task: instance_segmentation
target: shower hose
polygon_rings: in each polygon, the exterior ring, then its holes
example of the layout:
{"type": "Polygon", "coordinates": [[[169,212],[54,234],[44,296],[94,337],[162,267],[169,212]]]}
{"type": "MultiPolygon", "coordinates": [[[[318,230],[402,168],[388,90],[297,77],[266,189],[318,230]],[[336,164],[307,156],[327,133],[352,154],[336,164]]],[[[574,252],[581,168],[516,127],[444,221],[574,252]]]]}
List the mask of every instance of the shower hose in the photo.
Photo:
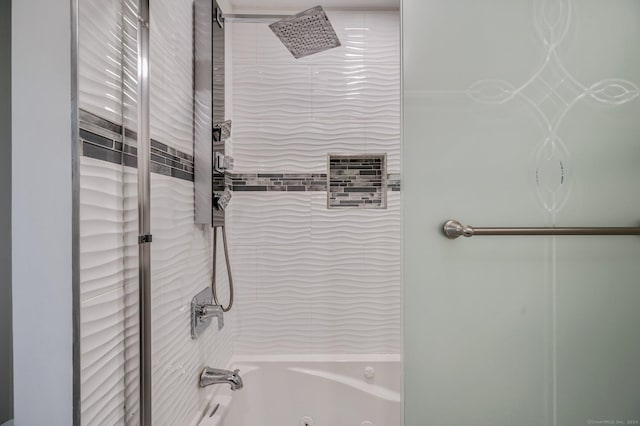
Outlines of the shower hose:
{"type": "Polygon", "coordinates": [[[213,262],[212,269],[212,282],[211,284],[213,296],[215,304],[220,306],[223,312],[228,312],[232,307],[234,299],[234,288],[231,268],[229,256],[225,226],[213,226],[213,251],[212,258],[213,262]],[[229,302],[225,308],[219,301],[217,293],[216,273],[217,245],[217,228],[220,227],[222,232],[224,253],[229,283],[229,302]]]}

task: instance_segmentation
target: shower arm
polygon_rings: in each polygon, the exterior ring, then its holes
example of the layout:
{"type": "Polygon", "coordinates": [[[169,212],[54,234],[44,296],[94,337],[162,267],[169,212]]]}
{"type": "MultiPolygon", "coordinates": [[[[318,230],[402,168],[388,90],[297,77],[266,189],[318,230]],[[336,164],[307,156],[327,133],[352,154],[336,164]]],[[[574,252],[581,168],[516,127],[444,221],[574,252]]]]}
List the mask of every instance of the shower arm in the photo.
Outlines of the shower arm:
{"type": "Polygon", "coordinates": [[[251,22],[269,20],[277,20],[285,18],[291,15],[273,14],[225,14],[217,7],[216,14],[216,21],[218,25],[222,28],[224,27],[224,24],[227,19],[234,21],[244,21],[251,22]]]}
{"type": "Polygon", "coordinates": [[[291,15],[273,14],[221,14],[222,19],[261,19],[282,19],[290,16],[291,15]]]}

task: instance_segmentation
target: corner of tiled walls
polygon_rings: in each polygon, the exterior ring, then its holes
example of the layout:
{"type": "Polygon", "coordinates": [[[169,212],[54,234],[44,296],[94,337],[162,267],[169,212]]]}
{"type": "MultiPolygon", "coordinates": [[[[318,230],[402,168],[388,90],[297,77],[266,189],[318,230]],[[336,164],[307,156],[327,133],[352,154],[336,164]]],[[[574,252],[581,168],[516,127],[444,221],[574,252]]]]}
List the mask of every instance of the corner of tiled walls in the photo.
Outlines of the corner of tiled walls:
{"type": "Polygon", "coordinates": [[[400,353],[400,139],[399,16],[397,12],[334,12],[327,10],[328,15],[342,43],[343,47],[295,60],[264,24],[236,23],[229,24],[233,47],[233,153],[235,165],[231,179],[234,188],[231,238],[236,287],[235,353],[243,355],[276,354],[361,354],[400,353]],[[388,209],[327,209],[327,153],[359,155],[387,153],[388,209]]]}

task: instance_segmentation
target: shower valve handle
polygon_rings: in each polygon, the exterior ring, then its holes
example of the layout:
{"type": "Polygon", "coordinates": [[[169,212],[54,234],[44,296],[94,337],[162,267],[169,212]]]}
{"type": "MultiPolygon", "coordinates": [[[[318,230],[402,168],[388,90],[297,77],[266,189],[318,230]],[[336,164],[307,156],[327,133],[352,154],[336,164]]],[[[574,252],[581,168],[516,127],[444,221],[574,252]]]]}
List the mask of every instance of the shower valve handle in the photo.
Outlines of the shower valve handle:
{"type": "Polygon", "coordinates": [[[220,305],[208,304],[204,304],[199,306],[198,310],[198,314],[201,320],[217,317],[218,323],[218,330],[222,329],[224,325],[224,313],[222,308],[220,305]]]}

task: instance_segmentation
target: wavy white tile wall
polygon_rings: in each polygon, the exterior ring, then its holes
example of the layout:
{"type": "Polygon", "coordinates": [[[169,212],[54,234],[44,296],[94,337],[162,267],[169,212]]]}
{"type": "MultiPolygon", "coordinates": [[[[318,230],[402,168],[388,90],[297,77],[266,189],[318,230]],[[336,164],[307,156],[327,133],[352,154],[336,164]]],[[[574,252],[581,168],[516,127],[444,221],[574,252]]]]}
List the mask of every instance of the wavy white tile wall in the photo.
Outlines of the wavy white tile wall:
{"type": "Polygon", "coordinates": [[[122,0],[80,0],[79,5],[79,75],[79,99],[81,107],[95,114],[117,123],[121,123],[122,111],[122,58],[123,46],[121,41],[122,35],[122,21],[123,15],[122,0]]]}
{"type": "Polygon", "coordinates": [[[118,424],[124,422],[126,415],[135,417],[138,403],[137,368],[138,345],[137,332],[137,207],[135,170],[89,158],[81,157],[80,223],[81,309],[81,404],[83,424],[118,424]]]}
{"type": "Polygon", "coordinates": [[[329,12],[328,15],[342,43],[342,47],[295,60],[264,23],[236,23],[231,25],[233,44],[233,103],[235,172],[298,172],[323,171],[326,166],[326,153],[331,152],[351,153],[388,152],[388,172],[400,173],[399,124],[400,120],[399,15],[393,12],[329,12]]]}
{"type": "Polygon", "coordinates": [[[168,144],[186,153],[193,153],[193,104],[192,59],[193,37],[192,31],[193,9],[193,0],[157,0],[150,6],[150,19],[151,23],[150,40],[150,77],[151,115],[151,137],[168,144]]]}
{"type": "Polygon", "coordinates": [[[124,123],[128,128],[135,129],[136,125],[137,46],[137,0],[80,0],[79,5],[79,103],[81,108],[118,124],[124,123]]]}
{"type": "MultiPolygon", "coordinates": [[[[87,158],[81,158],[80,182],[81,260],[81,400],[82,424],[137,424],[138,403],[138,369],[137,250],[137,192],[135,170],[87,158]]],[[[110,1],[82,0],[79,4],[79,107],[117,123],[123,123],[130,128],[135,128],[136,52],[136,4],[134,0],[110,1]]]]}
{"type": "MultiPolygon", "coordinates": [[[[81,283],[82,424],[124,424],[126,410],[129,425],[137,423],[137,246],[136,242],[137,228],[136,170],[84,157],[81,161],[81,283]]],[[[154,237],[152,252],[153,419],[160,424],[178,424],[199,414],[206,404],[208,391],[198,389],[196,377],[204,365],[225,366],[231,356],[233,315],[227,315],[225,328],[219,333],[213,326],[198,340],[190,340],[190,303],[192,296],[211,283],[211,230],[193,225],[193,183],[158,175],[152,175],[152,230],[154,237]]],[[[224,261],[220,255],[217,262],[220,293],[223,301],[228,299],[228,283],[224,261]]]]}
{"type": "Polygon", "coordinates": [[[137,129],[137,23],[137,4],[138,0],[122,0],[122,7],[123,13],[121,38],[122,36],[122,87],[123,123],[126,128],[133,129],[137,129]]]}
{"type": "Polygon", "coordinates": [[[233,256],[237,294],[235,354],[280,354],[284,353],[323,354],[398,353],[400,344],[400,193],[389,193],[388,210],[353,209],[326,210],[326,193],[320,192],[235,192],[233,200],[233,256]]]}
{"type": "MultiPolygon", "coordinates": [[[[327,210],[325,192],[235,192],[232,202],[232,247],[237,295],[235,354],[321,354],[400,353],[400,193],[390,191],[387,210],[342,209],[327,210]]],[[[392,174],[400,172],[399,109],[399,18],[397,13],[382,12],[360,13],[352,12],[328,13],[344,47],[295,60],[264,24],[235,23],[231,25],[233,48],[233,149],[236,172],[326,172],[326,153],[388,153],[388,169],[392,174]]]]}
{"type": "MultiPolygon", "coordinates": [[[[122,424],[133,425],[138,424],[137,221],[136,169],[82,157],[80,170],[81,194],[81,277],[82,425],[122,424]]],[[[196,377],[204,365],[224,367],[232,355],[233,315],[227,315],[225,328],[220,333],[213,326],[197,341],[190,338],[189,307],[192,296],[211,282],[211,230],[193,225],[193,183],[158,175],[152,175],[152,271],[153,363],[153,424],[184,424],[201,415],[212,389],[199,390],[196,377]]],[[[80,0],[80,107],[135,130],[136,54],[135,0],[80,0]]],[[[192,77],[191,52],[192,46],[191,1],[157,1],[151,6],[151,125],[153,138],[186,152],[192,152],[192,77]]],[[[223,299],[228,297],[224,260],[220,257],[218,263],[220,288],[223,299]]]]}
{"type": "MultiPolygon", "coordinates": [[[[192,340],[190,334],[190,304],[193,296],[211,283],[211,250],[212,230],[194,225],[194,189],[192,183],[160,175],[152,175],[151,220],[154,239],[151,252],[152,268],[153,408],[154,423],[172,425],[183,424],[204,408],[207,393],[212,389],[202,390],[197,386],[197,378],[203,366],[224,367],[231,357],[233,315],[225,315],[225,326],[220,333],[213,324],[198,340],[192,340]]],[[[223,257],[219,255],[217,260],[219,288],[222,300],[228,300],[228,288],[223,257]]]]}

